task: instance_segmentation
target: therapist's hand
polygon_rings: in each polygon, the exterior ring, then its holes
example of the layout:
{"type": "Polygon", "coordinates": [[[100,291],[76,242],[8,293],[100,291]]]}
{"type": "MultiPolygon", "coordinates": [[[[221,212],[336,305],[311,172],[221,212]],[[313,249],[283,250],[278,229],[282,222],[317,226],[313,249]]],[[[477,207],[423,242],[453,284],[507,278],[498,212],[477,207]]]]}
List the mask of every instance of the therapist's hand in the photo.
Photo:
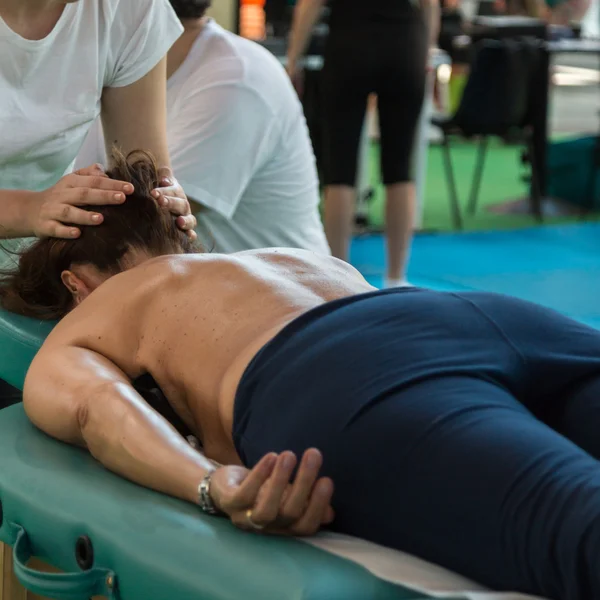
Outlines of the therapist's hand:
{"type": "Polygon", "coordinates": [[[173,215],[177,216],[176,223],[181,230],[186,232],[191,239],[196,239],[197,236],[194,230],[197,224],[196,219],[192,213],[189,201],[183,189],[174,176],[170,168],[164,167],[159,170],[160,182],[160,187],[153,191],[153,196],[156,198],[159,205],[168,208],[173,215]]]}
{"type": "Polygon", "coordinates": [[[28,221],[30,230],[36,237],[77,238],[81,232],[77,225],[86,226],[100,225],[103,219],[102,214],[80,208],[80,206],[98,206],[124,203],[127,194],[133,193],[134,187],[129,183],[108,178],[101,165],[93,165],[62,177],[55,185],[46,190],[32,195],[32,204],[28,208],[28,221]]]}
{"type": "Polygon", "coordinates": [[[273,454],[266,455],[252,470],[236,466],[221,467],[213,473],[211,485],[211,495],[216,506],[231,519],[236,526],[244,530],[277,535],[300,536],[314,535],[322,526],[332,522],[334,515],[331,503],[333,484],[329,478],[319,477],[322,461],[321,453],[313,448],[305,452],[293,482],[290,481],[297,463],[295,455],[290,452],[284,452],[278,456],[273,454]]]}

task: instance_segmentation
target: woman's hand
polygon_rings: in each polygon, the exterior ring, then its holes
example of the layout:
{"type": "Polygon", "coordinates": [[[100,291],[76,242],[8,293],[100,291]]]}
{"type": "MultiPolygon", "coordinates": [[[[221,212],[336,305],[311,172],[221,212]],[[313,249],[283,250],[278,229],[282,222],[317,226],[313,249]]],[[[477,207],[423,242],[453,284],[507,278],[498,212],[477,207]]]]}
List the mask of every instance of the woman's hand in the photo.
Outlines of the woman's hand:
{"type": "Polygon", "coordinates": [[[103,219],[102,214],[84,210],[78,206],[97,206],[124,203],[127,194],[131,194],[134,190],[132,184],[111,179],[107,177],[101,165],[93,165],[62,177],[55,185],[44,191],[36,193],[32,196],[32,205],[29,211],[28,221],[31,232],[38,237],[77,238],[82,231],[75,225],[89,226],[101,224],[103,219]]]}
{"type": "Polygon", "coordinates": [[[212,476],[211,495],[217,508],[227,515],[235,525],[241,529],[279,535],[300,536],[314,535],[322,526],[332,522],[334,514],[330,504],[333,492],[333,484],[330,479],[318,477],[322,464],[322,457],[319,451],[312,449],[305,452],[293,483],[289,482],[298,461],[292,452],[285,452],[278,456],[274,454],[267,455],[250,471],[244,467],[226,466],[218,468],[212,476]]]}
{"type": "Polygon", "coordinates": [[[160,187],[153,191],[153,195],[161,206],[167,207],[172,214],[177,216],[176,223],[181,230],[186,232],[191,239],[196,239],[197,236],[194,230],[197,224],[196,218],[191,212],[190,204],[184,190],[175,178],[170,168],[164,167],[159,171],[160,179],[160,187]]]}

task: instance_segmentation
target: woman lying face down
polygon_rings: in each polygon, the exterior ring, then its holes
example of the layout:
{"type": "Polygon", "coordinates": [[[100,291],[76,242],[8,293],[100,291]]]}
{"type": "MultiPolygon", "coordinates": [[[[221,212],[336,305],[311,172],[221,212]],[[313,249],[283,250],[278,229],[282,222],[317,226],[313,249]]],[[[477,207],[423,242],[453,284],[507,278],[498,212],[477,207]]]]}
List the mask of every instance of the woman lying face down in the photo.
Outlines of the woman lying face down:
{"type": "Polygon", "coordinates": [[[554,600],[585,600],[600,597],[597,557],[600,550],[600,419],[600,333],[547,309],[509,297],[480,292],[446,293],[420,289],[374,290],[349,264],[305,251],[273,249],[229,255],[185,254],[193,249],[147,193],[155,170],[148,158],[139,155],[120,167],[137,188],[134,202],[106,211],[138,211],[121,220],[120,213],[106,212],[106,223],[62,247],[43,242],[23,255],[18,270],[3,280],[0,290],[1,305],[26,315],[61,319],[31,364],[24,387],[24,407],[33,424],[59,440],[84,447],[108,469],[141,485],[198,505],[203,512],[221,514],[244,530],[285,535],[310,535],[325,526],[420,556],[494,588],[538,595],[554,600]],[[204,455],[198,452],[132,388],[131,381],[145,374],[152,375],[180,419],[202,444],[204,455]],[[134,231],[124,224],[138,222],[134,231]]]}
{"type": "Polygon", "coordinates": [[[200,250],[199,246],[177,227],[174,217],[164,208],[159,207],[151,194],[159,183],[158,167],[151,156],[144,152],[135,152],[126,157],[116,150],[112,154],[113,169],[107,173],[110,178],[133,184],[135,190],[122,205],[82,207],[86,210],[100,213],[103,217],[102,228],[84,227],[78,239],[43,238],[21,253],[17,271],[6,272],[0,282],[0,295],[4,307],[9,311],[46,320],[60,319],[101,283],[111,276],[155,256],[196,252],[200,250]]]}

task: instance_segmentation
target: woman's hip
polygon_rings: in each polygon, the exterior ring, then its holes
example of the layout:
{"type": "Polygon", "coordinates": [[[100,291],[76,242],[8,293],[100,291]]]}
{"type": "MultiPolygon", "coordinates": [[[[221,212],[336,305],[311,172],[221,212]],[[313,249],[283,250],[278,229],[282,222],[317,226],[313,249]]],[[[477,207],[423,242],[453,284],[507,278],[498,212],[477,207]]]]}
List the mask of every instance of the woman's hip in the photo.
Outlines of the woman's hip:
{"type": "Polygon", "coordinates": [[[236,394],[233,433],[237,446],[245,438],[247,447],[260,439],[260,450],[277,451],[277,445],[285,447],[303,431],[312,431],[314,443],[324,443],[329,435],[341,430],[361,412],[392,394],[401,400],[403,391],[420,381],[468,373],[477,378],[499,381],[515,366],[513,351],[472,306],[457,298],[425,290],[412,289],[389,292],[377,292],[324,305],[302,316],[286,328],[256,356],[242,378],[236,394]]]}

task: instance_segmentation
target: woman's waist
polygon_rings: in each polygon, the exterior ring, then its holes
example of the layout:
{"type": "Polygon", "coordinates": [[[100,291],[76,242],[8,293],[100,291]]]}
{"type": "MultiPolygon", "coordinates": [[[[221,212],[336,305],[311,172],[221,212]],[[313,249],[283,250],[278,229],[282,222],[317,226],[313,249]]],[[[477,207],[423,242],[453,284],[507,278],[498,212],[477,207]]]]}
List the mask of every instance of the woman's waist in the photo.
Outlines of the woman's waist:
{"type": "Polygon", "coordinates": [[[234,418],[233,414],[237,392],[244,376],[254,362],[258,360],[262,353],[285,328],[307,311],[296,309],[278,318],[276,323],[265,331],[251,340],[235,357],[228,367],[221,381],[218,397],[218,407],[220,418],[227,435],[231,436],[234,418]]]}
{"type": "Polygon", "coordinates": [[[326,351],[325,345],[330,337],[345,330],[340,323],[327,318],[334,317],[341,309],[371,298],[414,292],[418,288],[399,288],[392,290],[377,290],[345,297],[323,303],[303,312],[270,332],[262,345],[255,344],[244,358],[245,369],[240,370],[241,364],[236,365],[236,388],[234,393],[233,404],[242,396],[247,396],[256,389],[255,382],[265,383],[274,369],[280,373],[294,362],[294,358],[301,358],[307,349],[321,352],[326,351]]]}
{"type": "Polygon", "coordinates": [[[320,386],[329,375],[334,376],[348,389],[363,386],[364,365],[369,364],[369,374],[379,369],[383,378],[391,378],[396,384],[409,383],[415,379],[443,374],[462,373],[466,369],[484,376],[494,376],[499,364],[508,359],[509,349],[487,320],[469,303],[453,295],[417,288],[400,288],[391,290],[379,290],[326,303],[306,312],[283,327],[255,353],[240,377],[235,394],[234,413],[243,405],[249,406],[267,387],[271,392],[276,385],[287,386],[290,379],[298,380],[298,372],[310,373],[310,379],[303,383],[307,388],[313,385],[320,386]]]}

